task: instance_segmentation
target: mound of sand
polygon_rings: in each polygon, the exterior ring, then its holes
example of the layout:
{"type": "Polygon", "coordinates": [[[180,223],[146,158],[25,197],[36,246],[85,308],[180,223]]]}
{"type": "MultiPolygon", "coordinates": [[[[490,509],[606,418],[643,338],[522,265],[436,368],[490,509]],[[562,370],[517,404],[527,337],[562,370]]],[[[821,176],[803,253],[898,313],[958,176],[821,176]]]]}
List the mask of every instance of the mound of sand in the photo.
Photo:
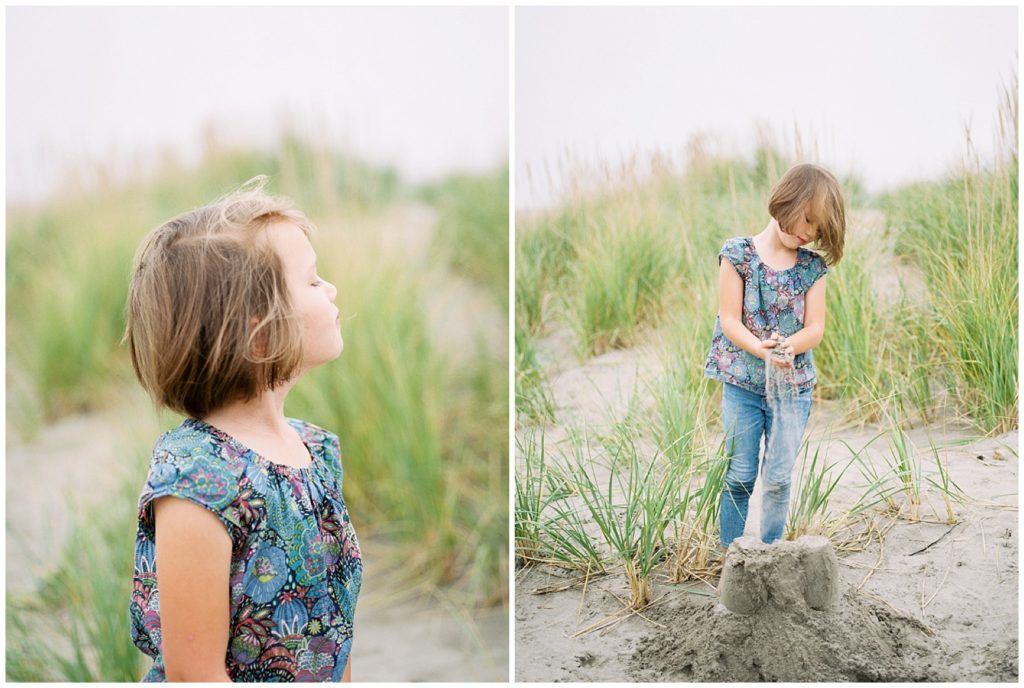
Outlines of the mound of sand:
{"type": "Polygon", "coordinates": [[[757,538],[740,538],[730,547],[722,580],[722,603],[717,598],[702,604],[683,600],[644,613],[662,626],[639,641],[631,658],[632,672],[638,680],[690,681],[954,681],[934,660],[940,641],[923,624],[861,595],[850,585],[842,585],[834,571],[835,554],[825,538],[802,538],[794,543],[761,544],[757,538]]]}

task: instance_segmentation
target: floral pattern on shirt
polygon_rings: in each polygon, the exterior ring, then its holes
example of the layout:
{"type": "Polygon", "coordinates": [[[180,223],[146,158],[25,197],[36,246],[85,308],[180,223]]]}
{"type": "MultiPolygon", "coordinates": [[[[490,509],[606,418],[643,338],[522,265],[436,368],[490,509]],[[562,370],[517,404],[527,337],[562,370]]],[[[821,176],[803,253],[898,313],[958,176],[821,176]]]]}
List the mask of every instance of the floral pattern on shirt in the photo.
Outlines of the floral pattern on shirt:
{"type": "Polygon", "coordinates": [[[232,681],[339,681],[347,664],[353,635],[353,618],[362,577],[361,553],[341,491],[343,473],[337,436],[314,425],[289,418],[313,458],[305,469],[270,462],[211,425],[189,418],[157,441],[145,487],[139,499],[133,592],[129,606],[132,642],[155,661],[143,681],[166,681],[162,653],[158,577],[155,558],[155,529],[152,501],[168,495],[186,499],[214,513],[226,528],[233,544],[229,584],[230,626],[224,666],[232,681]]]}
{"type": "MultiPolygon", "coordinates": [[[[777,271],[762,262],[754,246],[753,237],[735,237],[726,241],[719,254],[719,262],[723,256],[733,264],[744,283],[742,313],[742,323],[759,339],[768,339],[774,331],[785,337],[791,336],[803,328],[806,292],[828,269],[823,258],[818,254],[802,247],[797,249],[797,260],[793,268],[777,271]]],[[[705,363],[705,376],[723,381],[763,395],[765,391],[765,362],[733,344],[722,332],[719,314],[716,318],[710,350],[705,363]]],[[[794,362],[795,379],[799,389],[812,388],[816,381],[812,350],[796,355],[794,362]]]]}

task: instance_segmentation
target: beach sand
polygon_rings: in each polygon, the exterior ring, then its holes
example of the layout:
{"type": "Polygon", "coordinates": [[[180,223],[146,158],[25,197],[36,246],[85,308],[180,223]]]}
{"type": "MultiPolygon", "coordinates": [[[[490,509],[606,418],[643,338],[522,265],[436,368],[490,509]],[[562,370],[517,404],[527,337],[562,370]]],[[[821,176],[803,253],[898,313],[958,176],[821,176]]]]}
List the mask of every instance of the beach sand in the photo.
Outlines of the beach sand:
{"type": "MultiPolygon", "coordinates": [[[[953,505],[956,523],[949,525],[941,495],[926,488],[917,523],[873,507],[867,517],[886,535],[856,552],[839,552],[841,601],[829,611],[802,610],[796,617],[750,618],[728,612],[719,604],[715,581],[676,584],[669,582],[667,562],[655,569],[651,607],[594,632],[577,634],[621,612],[629,593],[621,567],[611,566],[609,574],[589,578],[543,564],[517,569],[515,608],[515,676],[517,681],[747,681],[770,680],[819,681],[1017,681],[1018,669],[1017,431],[981,439],[963,422],[945,416],[925,423],[918,417],[906,434],[920,453],[925,475],[935,474],[928,441],[936,443],[952,477],[969,499],[953,505]]],[[[649,385],[661,372],[658,353],[651,345],[615,351],[581,362],[575,355],[571,332],[556,322],[536,344],[554,399],[556,423],[544,426],[547,456],[556,456],[570,426],[585,426],[596,434],[611,427],[631,410],[641,415],[654,404],[649,385]]],[[[888,449],[884,438],[870,442],[884,427],[867,423],[851,424],[839,403],[816,399],[805,436],[812,448],[821,445],[829,463],[846,464],[855,451],[881,471],[888,449]]],[[[830,500],[830,513],[840,515],[864,493],[867,484],[855,465],[847,470],[830,500]]],[[[761,488],[759,482],[751,501],[745,535],[758,535],[761,488]]],[[[866,529],[868,520],[860,520],[838,535],[847,536],[866,529]]],[[[793,468],[796,493],[801,459],[793,468]]],[[[520,427],[521,440],[530,431],[520,427]]],[[[599,467],[598,480],[608,475],[599,467]]]]}

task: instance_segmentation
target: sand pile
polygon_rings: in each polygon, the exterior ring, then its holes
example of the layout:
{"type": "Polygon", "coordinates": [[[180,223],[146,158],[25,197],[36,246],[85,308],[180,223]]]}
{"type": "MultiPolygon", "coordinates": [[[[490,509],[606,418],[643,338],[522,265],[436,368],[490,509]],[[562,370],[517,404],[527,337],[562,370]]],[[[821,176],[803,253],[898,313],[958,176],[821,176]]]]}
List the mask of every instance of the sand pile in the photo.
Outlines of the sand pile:
{"type": "Polygon", "coordinates": [[[682,681],[953,681],[932,659],[940,642],[920,623],[857,593],[852,587],[841,585],[835,555],[826,538],[807,538],[765,546],[756,538],[740,538],[730,548],[721,582],[721,599],[712,599],[702,604],[686,595],[644,613],[661,626],[638,642],[631,658],[631,670],[637,680],[682,681]]]}

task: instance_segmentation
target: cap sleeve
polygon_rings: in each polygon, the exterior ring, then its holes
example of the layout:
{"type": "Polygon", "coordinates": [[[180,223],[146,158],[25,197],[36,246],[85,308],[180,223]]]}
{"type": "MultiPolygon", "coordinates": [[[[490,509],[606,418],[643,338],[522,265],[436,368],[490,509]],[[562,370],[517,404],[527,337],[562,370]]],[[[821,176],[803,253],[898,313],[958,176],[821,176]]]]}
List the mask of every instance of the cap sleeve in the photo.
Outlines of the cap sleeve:
{"type": "Polygon", "coordinates": [[[231,536],[235,536],[235,529],[241,527],[240,516],[235,504],[238,496],[238,480],[227,461],[218,453],[216,445],[198,436],[185,441],[169,442],[162,438],[155,447],[149,473],[139,503],[139,515],[145,524],[152,526],[152,502],[161,497],[172,496],[187,500],[210,511],[223,523],[231,536]]]}
{"type": "Polygon", "coordinates": [[[805,291],[809,290],[818,279],[830,271],[821,255],[813,251],[809,251],[810,255],[803,272],[802,280],[805,291]]]}
{"type": "Polygon", "coordinates": [[[337,435],[321,427],[310,422],[297,419],[289,419],[290,423],[297,429],[305,442],[319,446],[321,455],[328,472],[337,484],[339,491],[341,486],[343,473],[341,458],[340,443],[337,435]]]}
{"type": "Polygon", "coordinates": [[[327,431],[323,431],[323,449],[325,462],[340,491],[342,485],[343,473],[343,468],[341,458],[340,442],[336,434],[327,431]]]}
{"type": "Polygon", "coordinates": [[[725,242],[719,254],[719,266],[723,257],[727,258],[732,264],[741,277],[746,278],[748,263],[746,258],[745,243],[742,237],[734,237],[725,242]]]}

